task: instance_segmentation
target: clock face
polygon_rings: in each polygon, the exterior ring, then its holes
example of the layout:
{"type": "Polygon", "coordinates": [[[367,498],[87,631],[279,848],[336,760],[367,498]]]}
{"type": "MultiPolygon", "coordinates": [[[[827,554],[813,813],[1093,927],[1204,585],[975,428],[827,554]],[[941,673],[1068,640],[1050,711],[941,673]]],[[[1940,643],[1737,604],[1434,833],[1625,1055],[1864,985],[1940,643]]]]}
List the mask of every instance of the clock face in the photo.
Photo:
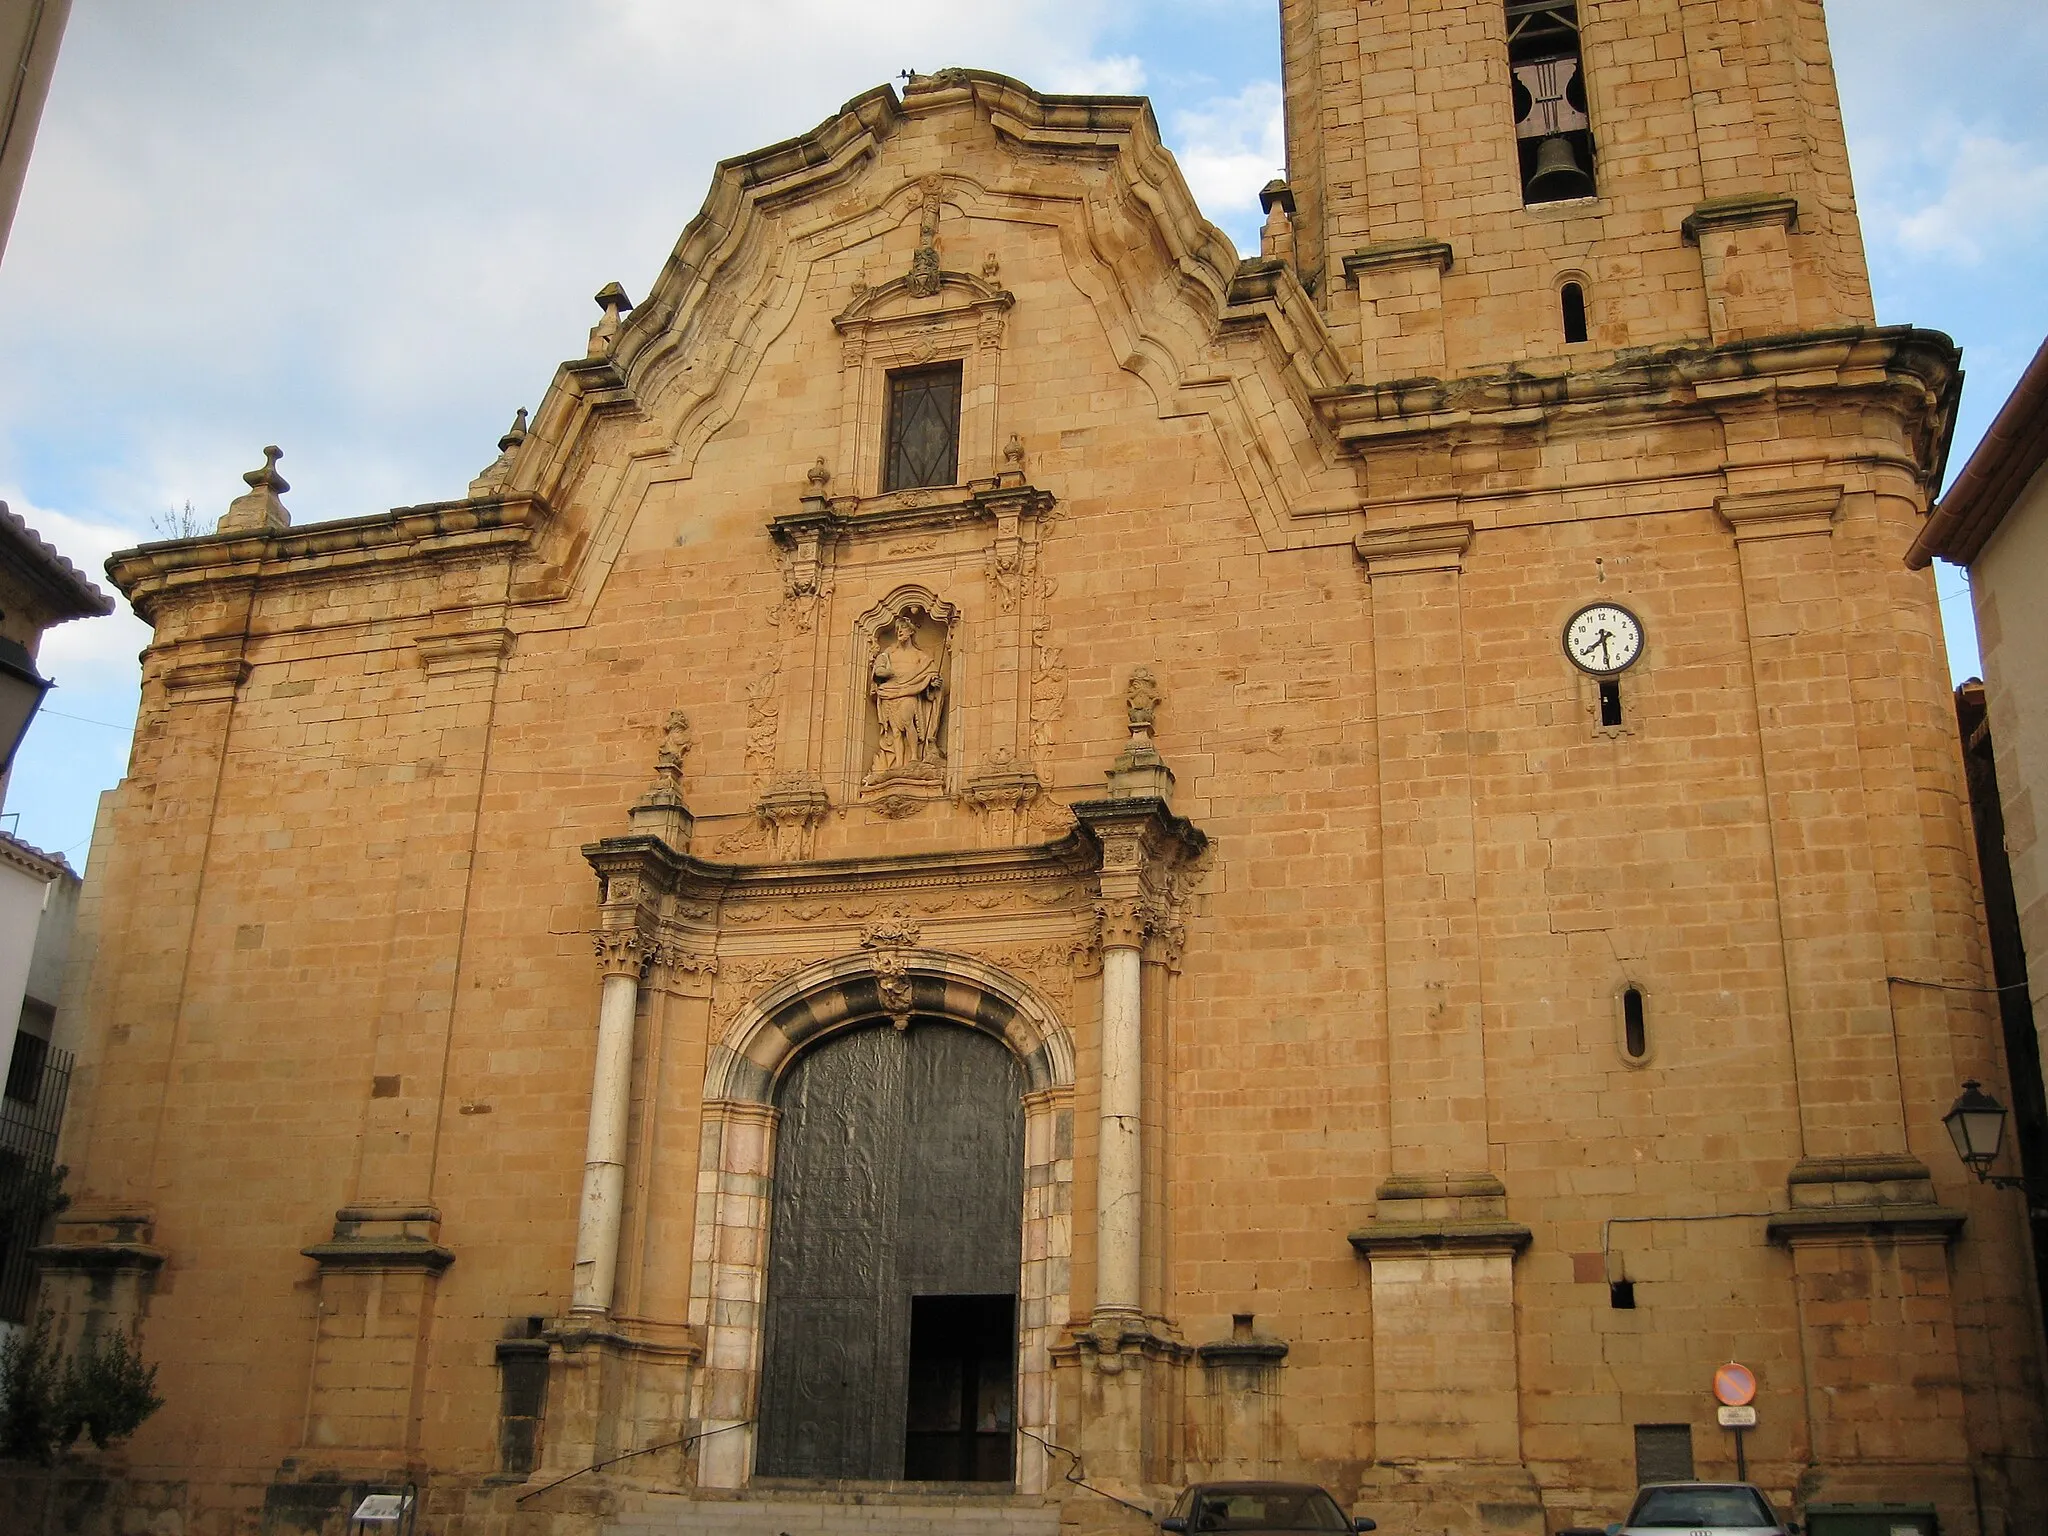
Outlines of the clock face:
{"type": "Polygon", "coordinates": [[[1628,668],[1640,657],[1645,639],[1641,622],[1628,610],[1616,604],[1602,603],[1584,607],[1570,619],[1562,636],[1565,650],[1572,663],[1591,675],[1610,676],[1628,668]]]}

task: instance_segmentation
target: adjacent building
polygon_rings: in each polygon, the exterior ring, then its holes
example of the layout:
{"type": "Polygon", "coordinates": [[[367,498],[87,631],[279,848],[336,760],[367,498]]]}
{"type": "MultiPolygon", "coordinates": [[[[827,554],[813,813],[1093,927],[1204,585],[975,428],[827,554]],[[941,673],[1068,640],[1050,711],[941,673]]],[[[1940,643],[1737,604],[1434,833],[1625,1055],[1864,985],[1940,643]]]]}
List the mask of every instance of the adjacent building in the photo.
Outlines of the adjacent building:
{"type": "Polygon", "coordinates": [[[2025,964],[2020,980],[2043,983],[2029,987],[2036,1039],[2048,1030],[2048,843],[2042,840],[2039,820],[2048,806],[2048,471],[2048,343],[2043,343],[1973,455],[1907,551],[1908,565],[1923,570],[1937,556],[1966,568],[1983,666],[1982,722],[1989,735],[2006,858],[2025,964]]]}
{"type": "Polygon", "coordinates": [[[2043,1523],[2042,1351],[2024,1209],[1957,1163],[1939,1121],[1964,1077],[2006,1088],[1933,582],[1902,565],[1939,487],[1959,374],[1946,336],[1875,323],[1818,0],[1282,0],[1288,168],[1251,261],[1202,218],[1142,99],[1044,96],[1002,75],[956,68],[857,96],[805,136],[727,161],[649,293],[606,284],[592,336],[461,499],[294,527],[274,448],[212,535],[124,551],[108,569],[153,630],[133,761],[103,820],[69,1002],[89,1022],[63,1154],[75,1178],[43,1293],[71,1327],[134,1327],[168,1404],[100,1474],[130,1526],[341,1531],[364,1493],[414,1488],[431,1532],[795,1531],[852,1497],[877,1530],[1134,1530],[1191,1478],[1309,1476],[1388,1529],[1538,1533],[1615,1519],[1639,1477],[1751,1473],[1785,1503],[1924,1503],[1950,1530],[2030,1531],[2043,1523]],[[1710,1386],[1731,1359],[1760,1383],[1745,1442],[1721,1428],[1710,1386]]]}

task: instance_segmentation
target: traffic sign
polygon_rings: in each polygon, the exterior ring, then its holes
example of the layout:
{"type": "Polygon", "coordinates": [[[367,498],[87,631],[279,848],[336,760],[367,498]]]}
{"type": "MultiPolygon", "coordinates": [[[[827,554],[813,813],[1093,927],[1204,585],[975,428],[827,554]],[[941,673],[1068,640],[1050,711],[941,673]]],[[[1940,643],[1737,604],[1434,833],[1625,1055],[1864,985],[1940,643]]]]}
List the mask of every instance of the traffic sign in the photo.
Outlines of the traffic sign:
{"type": "Polygon", "coordinates": [[[1719,1403],[1732,1407],[1748,1405],[1755,1399],[1757,1385],[1755,1375],[1746,1367],[1733,1361],[1716,1370],[1712,1389],[1719,1403]]]}

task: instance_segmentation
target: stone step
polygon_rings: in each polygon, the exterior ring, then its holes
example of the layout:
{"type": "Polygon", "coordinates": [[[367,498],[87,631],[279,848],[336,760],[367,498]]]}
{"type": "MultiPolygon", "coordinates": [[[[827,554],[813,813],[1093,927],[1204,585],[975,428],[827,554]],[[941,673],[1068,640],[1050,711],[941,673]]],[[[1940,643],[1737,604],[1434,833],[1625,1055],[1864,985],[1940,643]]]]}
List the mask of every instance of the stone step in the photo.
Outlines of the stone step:
{"type": "Polygon", "coordinates": [[[1057,1536],[1061,1516],[1057,1501],[1008,1493],[963,1492],[958,1485],[903,1483],[858,1485],[788,1479],[739,1491],[704,1491],[697,1494],[632,1494],[603,1529],[603,1536],[1057,1536]]]}

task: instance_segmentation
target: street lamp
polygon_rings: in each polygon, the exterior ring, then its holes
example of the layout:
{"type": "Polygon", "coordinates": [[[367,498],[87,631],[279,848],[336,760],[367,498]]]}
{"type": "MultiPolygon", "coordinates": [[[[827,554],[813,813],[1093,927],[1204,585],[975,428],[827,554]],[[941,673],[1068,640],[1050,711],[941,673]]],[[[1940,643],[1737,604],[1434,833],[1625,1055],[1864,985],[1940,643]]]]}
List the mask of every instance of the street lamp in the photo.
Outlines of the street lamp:
{"type": "Polygon", "coordinates": [[[1983,1093],[1977,1080],[1966,1080],[1961,1093],[1943,1120],[1959,1157],[1976,1175],[1979,1181],[2004,1189],[2025,1187],[2020,1177],[1992,1175],[1988,1170],[1999,1154],[2008,1114],[2006,1108],[1990,1095],[1983,1093]]]}
{"type": "Polygon", "coordinates": [[[4,755],[0,755],[0,775],[7,772],[51,682],[38,674],[29,652],[18,642],[0,636],[0,745],[4,745],[4,755]]]}

